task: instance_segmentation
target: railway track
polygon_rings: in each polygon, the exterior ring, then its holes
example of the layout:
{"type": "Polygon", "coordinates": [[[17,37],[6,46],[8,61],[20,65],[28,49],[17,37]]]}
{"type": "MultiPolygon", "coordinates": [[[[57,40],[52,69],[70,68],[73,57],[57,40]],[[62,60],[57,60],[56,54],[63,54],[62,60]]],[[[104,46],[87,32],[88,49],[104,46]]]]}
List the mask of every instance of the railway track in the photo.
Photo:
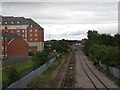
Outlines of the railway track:
{"type": "Polygon", "coordinates": [[[69,61],[68,68],[64,77],[63,81],[62,82],[61,89],[68,88],[72,90],[75,88],[75,52],[73,49],[72,54],[72,56],[69,61]]]}
{"type": "Polygon", "coordinates": [[[80,60],[81,67],[82,67],[86,75],[90,81],[93,85],[96,90],[98,90],[99,89],[95,82],[93,81],[90,75],[87,71],[86,69],[88,68],[90,72],[94,75],[94,79],[95,78],[102,84],[105,89],[105,90],[109,90],[109,89],[104,83],[92,70],[87,63],[84,56],[82,54],[83,61],[80,60]],[[84,68],[86,67],[82,64],[85,64],[87,68],[84,68]]]}

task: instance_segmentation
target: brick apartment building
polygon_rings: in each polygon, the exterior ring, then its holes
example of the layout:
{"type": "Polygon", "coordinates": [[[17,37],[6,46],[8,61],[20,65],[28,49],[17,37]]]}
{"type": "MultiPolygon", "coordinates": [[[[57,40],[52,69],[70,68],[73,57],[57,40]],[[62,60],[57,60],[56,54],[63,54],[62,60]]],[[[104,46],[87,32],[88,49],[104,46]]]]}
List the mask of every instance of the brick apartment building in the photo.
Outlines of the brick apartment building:
{"type": "MultiPolygon", "coordinates": [[[[28,42],[29,46],[29,51],[34,51],[32,52],[40,51],[44,50],[44,29],[37,23],[31,19],[29,18],[20,17],[6,16],[0,16],[2,20],[0,20],[0,31],[2,34],[2,35],[6,33],[11,34],[9,35],[16,34],[18,35],[28,42]]],[[[0,53],[2,52],[1,50],[0,53]]],[[[3,38],[2,39],[3,41],[3,38]]]]}
{"type": "Polygon", "coordinates": [[[2,27],[1,26],[0,28],[2,28],[2,35],[3,34],[6,32],[10,34],[15,33],[13,34],[17,34],[22,37],[27,41],[28,41],[30,47],[31,46],[37,46],[37,51],[43,50],[44,48],[44,30],[41,26],[31,19],[30,18],[18,17],[6,17],[2,16],[2,22],[0,22],[2,25],[2,27]]]}
{"type": "Polygon", "coordinates": [[[11,34],[5,33],[7,34],[3,34],[3,36],[2,36],[4,40],[2,42],[2,47],[3,45],[2,50],[3,50],[2,53],[3,57],[6,58],[12,56],[28,56],[28,52],[29,48],[28,45],[29,47],[27,40],[26,42],[23,38],[16,34],[11,34]]]}

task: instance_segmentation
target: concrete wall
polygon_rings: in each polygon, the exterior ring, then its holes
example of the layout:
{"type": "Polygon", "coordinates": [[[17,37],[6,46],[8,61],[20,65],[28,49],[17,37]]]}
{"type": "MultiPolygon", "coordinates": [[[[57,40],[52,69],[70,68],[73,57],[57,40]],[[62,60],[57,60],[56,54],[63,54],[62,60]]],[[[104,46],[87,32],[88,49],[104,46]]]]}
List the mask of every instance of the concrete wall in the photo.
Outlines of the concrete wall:
{"type": "Polygon", "coordinates": [[[120,70],[116,68],[108,66],[104,64],[103,65],[99,59],[98,62],[99,60],[99,64],[104,70],[108,70],[114,77],[120,78],[120,70]]]}
{"type": "Polygon", "coordinates": [[[19,63],[25,61],[32,61],[32,56],[13,56],[11,57],[10,57],[7,59],[2,60],[2,67],[10,66],[11,65],[19,63]]]}
{"type": "MultiPolygon", "coordinates": [[[[13,88],[11,89],[16,88],[27,88],[27,85],[34,79],[38,76],[40,75],[45,71],[53,64],[56,59],[57,58],[51,58],[53,59],[49,60],[50,61],[46,63],[37,69],[33,71],[24,77],[14,83],[7,87],[7,89],[13,88]]],[[[58,54],[60,55],[57,55],[58,58],[61,54],[58,54]]]]}
{"type": "Polygon", "coordinates": [[[54,63],[55,59],[54,57],[53,59],[52,59],[47,63],[46,63],[37,69],[33,71],[24,77],[14,83],[7,87],[9,88],[6,89],[11,88],[26,88],[29,83],[36,77],[40,75],[45,71],[54,63]]]}

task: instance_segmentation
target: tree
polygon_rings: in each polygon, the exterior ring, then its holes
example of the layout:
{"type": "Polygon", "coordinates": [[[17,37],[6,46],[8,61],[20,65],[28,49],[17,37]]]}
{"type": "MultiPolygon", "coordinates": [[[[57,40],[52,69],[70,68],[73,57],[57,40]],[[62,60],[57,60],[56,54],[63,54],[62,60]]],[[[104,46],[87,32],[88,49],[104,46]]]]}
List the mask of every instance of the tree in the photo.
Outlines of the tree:
{"type": "Polygon", "coordinates": [[[98,31],[93,30],[92,32],[92,30],[88,30],[87,35],[88,39],[96,39],[97,38],[99,34],[98,35],[98,31]]]}
{"type": "Polygon", "coordinates": [[[68,48],[69,50],[68,42],[64,40],[61,40],[57,41],[53,43],[51,48],[53,49],[51,50],[55,50],[59,53],[66,53],[67,51],[68,48]]]}
{"type": "Polygon", "coordinates": [[[108,45],[113,46],[114,42],[113,37],[109,34],[101,34],[100,37],[101,44],[107,45],[108,47],[108,45]]]}
{"type": "Polygon", "coordinates": [[[36,52],[33,57],[33,63],[34,61],[33,68],[35,69],[39,67],[45,63],[50,59],[50,52],[46,50],[45,50],[41,52],[40,51],[36,52]]]}
{"type": "Polygon", "coordinates": [[[117,46],[120,50],[120,34],[115,34],[113,38],[114,40],[114,46],[117,46]]]}

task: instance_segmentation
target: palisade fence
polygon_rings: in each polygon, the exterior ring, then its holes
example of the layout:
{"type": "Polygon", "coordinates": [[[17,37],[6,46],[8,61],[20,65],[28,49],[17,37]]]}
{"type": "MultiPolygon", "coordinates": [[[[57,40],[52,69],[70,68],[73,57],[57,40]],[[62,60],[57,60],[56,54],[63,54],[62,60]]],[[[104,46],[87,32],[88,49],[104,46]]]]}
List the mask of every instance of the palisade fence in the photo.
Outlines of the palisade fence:
{"type": "Polygon", "coordinates": [[[11,56],[6,59],[2,60],[2,67],[6,67],[12,65],[26,61],[32,61],[32,56],[11,56]]]}
{"type": "Polygon", "coordinates": [[[101,67],[105,70],[109,71],[114,77],[120,78],[120,70],[116,68],[110,66],[104,65],[106,64],[102,64],[101,60],[97,60],[100,66],[101,67]]]}
{"type": "MultiPolygon", "coordinates": [[[[53,64],[56,59],[57,58],[53,58],[46,63],[37,69],[31,72],[27,75],[22,78],[9,86],[8,86],[6,90],[10,88],[27,88],[27,85],[36,77],[40,75],[45,71],[53,64]]],[[[58,58],[61,54],[58,54],[60,55],[57,55],[58,58]]]]}

